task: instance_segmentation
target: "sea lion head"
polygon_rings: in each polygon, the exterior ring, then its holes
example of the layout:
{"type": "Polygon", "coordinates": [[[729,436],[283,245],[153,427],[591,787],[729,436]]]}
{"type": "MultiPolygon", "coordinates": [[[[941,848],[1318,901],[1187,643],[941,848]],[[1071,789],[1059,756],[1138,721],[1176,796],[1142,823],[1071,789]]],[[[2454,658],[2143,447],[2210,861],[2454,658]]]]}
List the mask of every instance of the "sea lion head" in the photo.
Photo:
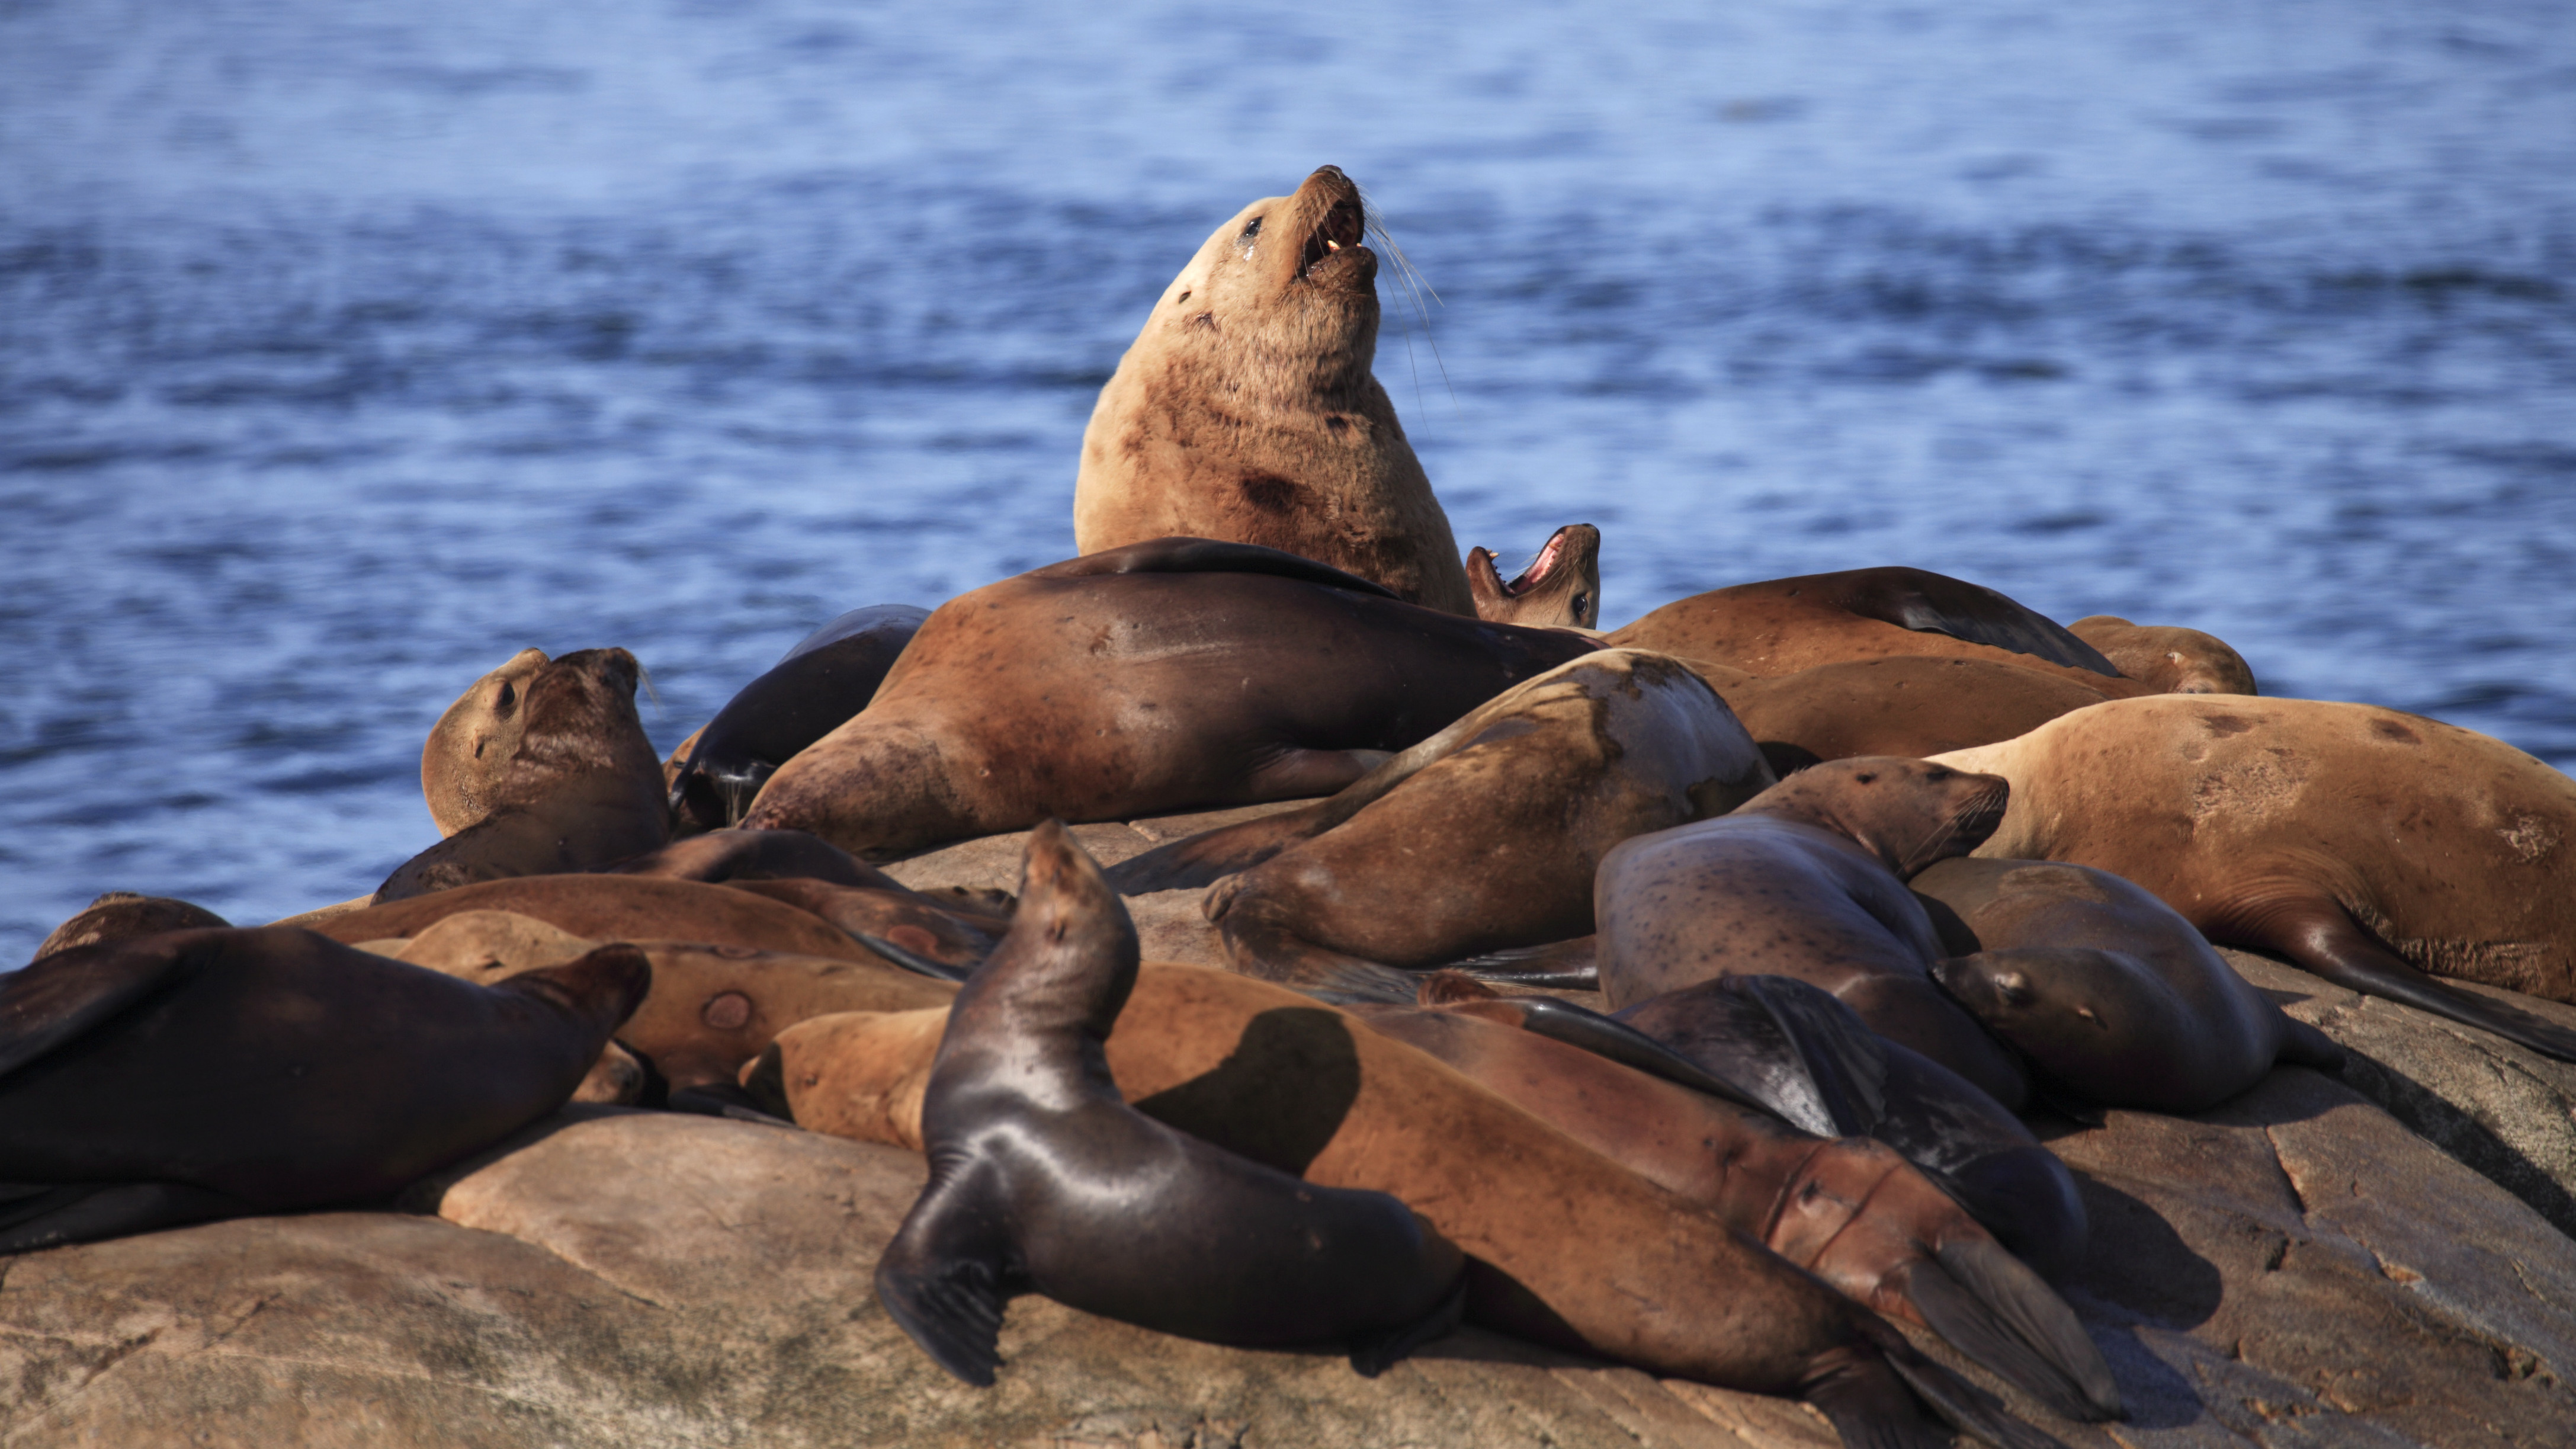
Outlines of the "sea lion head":
{"type": "Polygon", "coordinates": [[[2067,628],[2098,651],[2124,675],[2162,693],[2258,695],[2257,680],[2243,657],[2225,642],[2200,630],[2171,626],[2144,626],[2116,616],[2102,615],[2079,619],[2067,628]]]}
{"type": "Polygon", "coordinates": [[[1464,567],[1479,617],[1487,621],[1538,627],[1596,628],[1600,612],[1599,529],[1589,523],[1559,527],[1523,572],[1507,582],[1501,576],[1493,553],[1481,547],[1469,550],[1464,567]]]}
{"type": "Polygon", "coordinates": [[[1282,391],[1332,395],[1362,391],[1369,382],[1380,311],[1374,283],[1379,261],[1364,241],[1368,216],[1358,187],[1336,167],[1322,166],[1292,195],[1255,200],[1213,233],[1167,289],[1148,324],[1176,354],[1224,358],[1231,368],[1276,366],[1282,391]]]}
{"type": "Polygon", "coordinates": [[[632,654],[623,648],[587,649],[552,660],[530,647],[479,680],[443,714],[423,748],[423,793],[441,833],[450,836],[506,807],[533,803],[571,774],[601,771],[647,780],[657,798],[662,794],[662,769],[633,705],[642,670],[632,654]]]}
{"type": "Polygon", "coordinates": [[[1777,814],[1842,833],[1879,856],[1900,878],[1907,878],[1938,860],[1967,854],[1993,834],[2003,819],[2011,787],[2003,776],[1964,772],[1927,760],[1880,756],[1862,756],[1830,761],[1801,770],[1739,807],[1737,812],[1777,814]]]}

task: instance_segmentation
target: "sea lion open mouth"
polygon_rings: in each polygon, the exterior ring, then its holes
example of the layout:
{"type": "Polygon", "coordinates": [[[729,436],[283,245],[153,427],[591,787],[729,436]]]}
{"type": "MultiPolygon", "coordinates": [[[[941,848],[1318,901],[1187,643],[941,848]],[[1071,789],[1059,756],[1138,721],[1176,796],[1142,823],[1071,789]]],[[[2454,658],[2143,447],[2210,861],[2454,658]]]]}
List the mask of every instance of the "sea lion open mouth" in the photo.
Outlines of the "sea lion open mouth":
{"type": "Polygon", "coordinates": [[[1571,526],[1558,529],[1547,541],[1529,565],[1518,575],[1507,582],[1502,580],[1491,554],[1487,554],[1482,563],[1506,598],[1525,594],[1547,578],[1564,554],[1564,546],[1571,526]]]}
{"type": "Polygon", "coordinates": [[[1317,264],[1327,257],[1346,250],[1364,251],[1360,244],[1364,233],[1365,219],[1363,203],[1354,190],[1334,201],[1306,239],[1300,256],[1299,277],[1309,276],[1317,264]]]}

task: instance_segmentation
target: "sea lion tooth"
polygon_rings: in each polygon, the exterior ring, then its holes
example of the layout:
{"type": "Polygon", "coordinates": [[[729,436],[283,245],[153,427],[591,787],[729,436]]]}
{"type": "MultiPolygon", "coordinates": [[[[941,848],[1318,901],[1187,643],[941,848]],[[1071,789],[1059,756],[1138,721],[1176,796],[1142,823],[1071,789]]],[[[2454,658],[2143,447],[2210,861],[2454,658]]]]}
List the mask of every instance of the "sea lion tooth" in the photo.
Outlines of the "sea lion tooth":
{"type": "Polygon", "coordinates": [[[1057,821],[1031,832],[1012,930],[957,994],[922,1094],[921,1128],[932,1176],[875,1271],[879,1297],[899,1325],[940,1365],[972,1385],[993,1383],[1004,1302],[1017,1291],[1037,1291],[1074,1307],[1190,1337],[1237,1344],[1349,1343],[1354,1369],[1372,1375],[1419,1342],[1455,1326],[1464,1301],[1462,1253],[1398,1200],[1378,1192],[1317,1187],[1174,1130],[1131,1109],[1117,1093],[1103,1046],[1138,974],[1138,940],[1122,903],[1057,821]]]}

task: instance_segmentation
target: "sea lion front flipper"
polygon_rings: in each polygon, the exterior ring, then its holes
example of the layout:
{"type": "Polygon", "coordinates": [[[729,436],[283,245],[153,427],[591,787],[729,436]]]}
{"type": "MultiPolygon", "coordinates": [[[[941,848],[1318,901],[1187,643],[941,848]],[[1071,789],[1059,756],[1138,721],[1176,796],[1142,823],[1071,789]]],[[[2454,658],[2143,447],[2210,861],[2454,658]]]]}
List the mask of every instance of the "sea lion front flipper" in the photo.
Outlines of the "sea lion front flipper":
{"type": "Polygon", "coordinates": [[[1462,1324],[1467,1295],[1467,1276],[1462,1273],[1448,1295],[1421,1319],[1412,1324],[1380,1333],[1355,1335],[1348,1344],[1348,1358],[1353,1370],[1365,1378],[1374,1378],[1412,1354],[1417,1349],[1452,1332],[1462,1324]]]}
{"type": "Polygon", "coordinates": [[[1905,570],[1909,578],[1874,579],[1850,601],[1851,612],[1920,632],[1933,632],[2113,678],[2125,677],[2099,650],[2061,625],[1994,590],[1963,580],[1905,570]]]}
{"type": "Polygon", "coordinates": [[[123,939],[59,952],[0,977],[0,1078],[76,1039],[178,980],[189,963],[182,941],[165,940],[149,945],[123,939]]]}
{"type": "Polygon", "coordinates": [[[1883,1043],[1848,1005],[1824,990],[1791,977],[1768,975],[1727,976],[1724,988],[1760,1005],[1803,1063],[1819,1106],[1836,1126],[1831,1135],[1866,1136],[1886,1112],[1885,1090],[1889,1069],[1883,1043]]]}
{"type": "MultiPolygon", "coordinates": [[[[1882,1353],[1900,1380],[1956,1431],[1995,1449],[2068,1449],[2063,1441],[2014,1417],[1989,1395],[1936,1362],[1919,1354],[1891,1330],[1886,1331],[1891,1342],[1880,1343],[1882,1353]]],[[[1844,1430],[1847,1444],[1865,1443],[1837,1420],[1836,1427],[1844,1430]]],[[[1819,1401],[1818,1406],[1832,1418],[1832,1408],[1819,1401]]]]}
{"type": "Polygon", "coordinates": [[[1723,1077],[1685,1057],[1627,1023],[1576,1004],[1545,997],[1511,998],[1510,1004],[1521,1009],[1524,1030],[1581,1048],[1620,1064],[1773,1116],[1778,1110],[1751,1089],[1723,1077]]]}
{"type": "Polygon", "coordinates": [[[1126,860],[1103,872],[1111,888],[1124,896],[1206,886],[1223,877],[1248,870],[1293,845],[1320,834],[1327,824],[1316,807],[1309,806],[1213,829],[1168,842],[1126,860]]]}
{"type": "Polygon", "coordinates": [[[2340,1072],[2346,1061],[2346,1049],[2314,1025],[2281,1013],[2284,1026],[2282,1042],[2274,1060],[2331,1072],[2340,1072]]]}
{"type": "Polygon", "coordinates": [[[2282,952],[2300,967],[2350,991],[2387,998],[2502,1037],[2528,1049],[2559,1060],[2576,1061],[2576,1032],[2502,1003],[2456,991],[2411,964],[2366,932],[2331,897],[2322,895],[2280,902],[2246,916],[2257,946],[2282,952]]]}
{"type": "Polygon", "coordinates": [[[1928,1326],[1973,1359],[2035,1395],[2061,1415],[2086,1422],[2122,1417],[2120,1391],[2105,1361],[2073,1311],[2039,1275],[1990,1238],[1944,1242],[1929,1261],[1905,1266],[1902,1288],[1928,1326]]]}
{"type": "Polygon", "coordinates": [[[952,966],[919,954],[886,939],[871,934],[859,933],[854,937],[866,948],[898,966],[935,979],[961,983],[971,977],[975,968],[971,966],[952,966]]]}
{"type": "Polygon", "coordinates": [[[1153,539],[1087,554],[1031,572],[1028,577],[1067,578],[1118,574],[1223,572],[1267,574],[1392,599],[1400,596],[1382,585],[1305,557],[1264,546],[1177,535],[1153,539]]]}
{"type": "MultiPolygon", "coordinates": [[[[96,1241],[218,1219],[251,1215],[259,1209],[233,1196],[188,1184],[169,1182],[79,1183],[38,1189],[13,1201],[0,1202],[0,1256],[61,1244],[96,1241]]],[[[11,1185],[10,1189],[24,1191],[32,1185],[11,1185]]]]}
{"type": "Polygon", "coordinates": [[[995,1184],[987,1175],[971,1172],[950,1178],[934,1163],[933,1177],[881,1257],[874,1276],[879,1298],[896,1323],[940,1366],[971,1386],[991,1387],[999,1364],[998,1337],[1007,1301],[1015,1290],[1017,1277],[1006,1236],[996,1229],[1010,1220],[1010,1203],[996,1199],[995,1184]]]}
{"type": "Polygon", "coordinates": [[[1588,935],[1534,946],[1508,948],[1450,962],[1442,969],[1453,970],[1483,981],[1505,984],[1560,989],[1599,990],[1597,935],[1588,935]]]}

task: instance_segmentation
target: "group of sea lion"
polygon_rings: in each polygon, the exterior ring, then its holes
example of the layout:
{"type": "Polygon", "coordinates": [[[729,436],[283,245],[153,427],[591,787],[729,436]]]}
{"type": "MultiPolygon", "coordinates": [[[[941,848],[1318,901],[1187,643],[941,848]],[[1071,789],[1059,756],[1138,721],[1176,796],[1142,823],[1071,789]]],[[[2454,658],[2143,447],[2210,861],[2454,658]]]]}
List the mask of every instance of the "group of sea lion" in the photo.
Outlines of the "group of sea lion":
{"type": "Polygon", "coordinates": [[[441,837],[359,899],[251,930],[183,902],[111,893],[0,982],[0,1252],[248,1213],[374,1201],[580,1097],[778,1122],[926,1152],[930,1182],[876,1269],[885,1309],[947,1371],[990,1384],[1006,1300],[1025,1291],[1172,1333],[1243,1345],[1337,1345],[1372,1374],[1464,1320],[1662,1374],[1805,1399],[1856,1445],[2053,1442],[1908,1344],[1889,1318],[1924,1327],[2055,1414],[2117,1417],[2120,1385],[2048,1279],[2080,1255],[2089,1229],[2071,1175],[2020,1120],[2027,1109],[2206,1109],[2288,1061],[2333,1068],[2339,1050],[2241,981],[2210,943],[2245,945],[2568,1059],[2576,1037],[2437,977],[2576,1002],[2576,782],[2491,738],[2373,706],[2259,698],[2244,660],[2210,635],[2098,616],[2064,627],[1978,584],[1886,566],[1716,588],[1600,634],[1600,530],[1565,527],[1510,581],[1481,547],[1463,559],[1371,365],[1379,313],[1366,204],[1332,167],[1220,226],[1160,300],[1092,417],[1074,496],[1078,556],[919,609],[877,605],[834,618],[747,684],[665,762],[645,739],[627,650],[524,651],[467,688],[428,734],[421,785],[441,837]],[[1018,882],[917,891],[879,868],[953,841],[1029,831],[1018,882]],[[1281,803],[1100,869],[1062,825],[1281,803]],[[1144,961],[1124,895],[1200,889],[1214,965],[1144,961]]]}

